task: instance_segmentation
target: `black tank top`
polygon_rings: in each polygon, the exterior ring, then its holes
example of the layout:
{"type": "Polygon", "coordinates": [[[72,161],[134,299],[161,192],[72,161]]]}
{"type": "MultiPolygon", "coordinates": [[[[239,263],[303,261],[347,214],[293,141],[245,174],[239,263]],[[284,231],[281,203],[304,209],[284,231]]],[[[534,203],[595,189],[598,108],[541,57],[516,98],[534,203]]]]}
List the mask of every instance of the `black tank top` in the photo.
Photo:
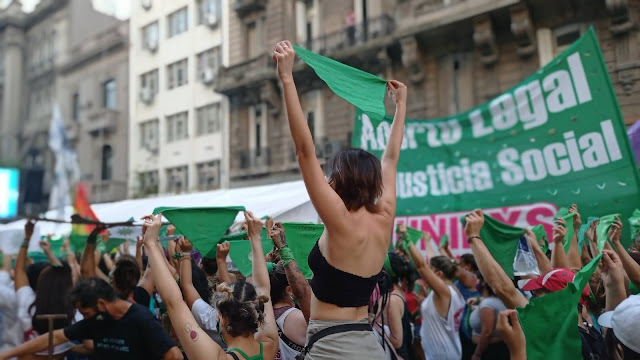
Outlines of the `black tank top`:
{"type": "Polygon", "coordinates": [[[362,277],[337,269],[329,264],[321,252],[317,241],[308,258],[309,268],[313,271],[314,275],[310,282],[310,285],[315,296],[321,301],[341,307],[356,307],[367,306],[371,295],[376,286],[378,275],[367,278],[362,277]]]}

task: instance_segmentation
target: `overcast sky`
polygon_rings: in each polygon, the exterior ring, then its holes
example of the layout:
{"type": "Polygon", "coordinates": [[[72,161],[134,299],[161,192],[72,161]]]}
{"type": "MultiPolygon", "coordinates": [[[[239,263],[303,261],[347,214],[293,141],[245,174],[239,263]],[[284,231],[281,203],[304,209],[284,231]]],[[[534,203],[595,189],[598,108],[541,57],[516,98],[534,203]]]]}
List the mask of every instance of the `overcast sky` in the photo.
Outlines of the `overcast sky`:
{"type": "MultiPolygon", "coordinates": [[[[97,10],[117,17],[121,19],[125,19],[129,17],[130,12],[131,0],[92,0],[94,7],[97,10]]],[[[21,0],[23,6],[23,10],[27,12],[31,12],[41,0],[21,0]]],[[[7,6],[12,0],[0,0],[0,8],[7,6]]]]}

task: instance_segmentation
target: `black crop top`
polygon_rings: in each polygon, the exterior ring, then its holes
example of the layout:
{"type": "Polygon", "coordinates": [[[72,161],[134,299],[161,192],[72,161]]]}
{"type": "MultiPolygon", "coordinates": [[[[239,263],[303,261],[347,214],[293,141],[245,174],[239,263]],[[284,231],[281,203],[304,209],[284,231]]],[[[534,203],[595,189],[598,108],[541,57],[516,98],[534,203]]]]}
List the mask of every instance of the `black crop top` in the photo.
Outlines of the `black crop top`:
{"type": "Polygon", "coordinates": [[[376,287],[378,275],[367,278],[362,277],[337,269],[329,264],[319,249],[318,242],[316,242],[308,257],[308,264],[314,275],[310,282],[310,285],[315,296],[321,301],[341,307],[356,307],[367,306],[371,295],[376,287]]]}

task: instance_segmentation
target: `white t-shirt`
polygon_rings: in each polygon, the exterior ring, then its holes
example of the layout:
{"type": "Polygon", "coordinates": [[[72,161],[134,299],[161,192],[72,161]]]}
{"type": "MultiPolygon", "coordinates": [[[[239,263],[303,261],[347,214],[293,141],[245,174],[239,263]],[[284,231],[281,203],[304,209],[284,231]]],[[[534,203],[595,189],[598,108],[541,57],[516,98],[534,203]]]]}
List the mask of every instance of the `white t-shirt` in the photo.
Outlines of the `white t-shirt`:
{"type": "Polygon", "coordinates": [[[222,341],[217,329],[218,311],[209,304],[201,299],[199,299],[194,302],[192,306],[191,311],[198,325],[217,343],[224,349],[226,349],[226,345],[222,341]]]}
{"type": "Polygon", "coordinates": [[[0,311],[2,314],[2,333],[0,336],[0,352],[16,347],[22,344],[23,334],[21,331],[20,323],[17,319],[17,300],[13,282],[11,279],[10,274],[6,271],[0,271],[0,311]]]}
{"type": "Polygon", "coordinates": [[[457,292],[453,286],[448,285],[451,295],[450,305],[446,318],[443,318],[437,311],[434,301],[435,294],[433,290],[421,305],[422,325],[420,333],[422,346],[427,360],[461,360],[462,350],[459,334],[459,330],[462,316],[465,305],[464,298],[457,292]]]}

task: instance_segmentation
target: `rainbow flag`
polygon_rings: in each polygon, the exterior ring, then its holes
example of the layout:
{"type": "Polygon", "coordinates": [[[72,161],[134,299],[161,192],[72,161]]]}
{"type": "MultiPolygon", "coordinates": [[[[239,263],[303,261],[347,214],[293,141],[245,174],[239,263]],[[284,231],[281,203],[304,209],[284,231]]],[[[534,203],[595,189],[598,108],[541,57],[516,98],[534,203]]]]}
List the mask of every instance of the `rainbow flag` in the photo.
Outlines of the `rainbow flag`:
{"type": "MultiPolygon", "coordinates": [[[[74,202],[74,213],[79,215],[83,218],[91,220],[99,220],[91,208],[83,187],[79,183],[77,186],[77,193],[74,202]]],[[[84,224],[72,224],[72,230],[70,236],[70,241],[73,247],[76,252],[80,251],[84,248],[87,238],[94,229],[96,225],[84,224]]]]}

